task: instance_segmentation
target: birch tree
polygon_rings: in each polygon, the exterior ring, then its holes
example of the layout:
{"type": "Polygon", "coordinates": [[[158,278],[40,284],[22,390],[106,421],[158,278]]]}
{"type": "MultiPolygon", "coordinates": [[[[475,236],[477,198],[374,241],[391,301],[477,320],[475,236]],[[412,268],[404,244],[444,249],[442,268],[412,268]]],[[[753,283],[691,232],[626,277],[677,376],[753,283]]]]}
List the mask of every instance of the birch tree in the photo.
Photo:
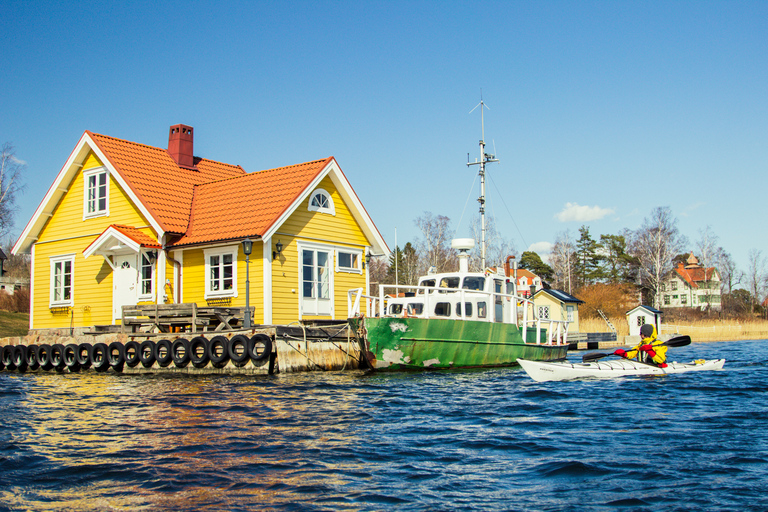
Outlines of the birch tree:
{"type": "Polygon", "coordinates": [[[554,273],[555,283],[558,288],[566,288],[568,293],[572,293],[573,281],[573,275],[575,266],[576,252],[576,248],[571,232],[567,230],[559,233],[555,241],[550,258],[550,262],[554,273]]]}
{"type": "Polygon", "coordinates": [[[697,251],[699,254],[699,262],[704,270],[703,276],[704,280],[704,286],[707,290],[707,310],[711,307],[712,294],[710,290],[711,286],[709,282],[710,275],[707,271],[708,268],[714,266],[718,253],[719,249],[717,245],[718,240],[718,236],[713,233],[711,227],[708,226],[704,229],[699,231],[700,237],[696,245],[697,251]]]}
{"type": "Polygon", "coordinates": [[[0,237],[4,237],[13,227],[14,216],[16,209],[16,194],[22,190],[22,176],[26,168],[26,163],[15,157],[15,150],[12,144],[5,142],[2,147],[2,152],[0,155],[0,237]]]}
{"type": "Polygon", "coordinates": [[[661,286],[668,273],[672,270],[672,260],[682,249],[685,243],[685,238],[678,232],[677,221],[673,216],[669,207],[657,207],[651,213],[650,217],[645,218],[642,225],[634,234],[632,248],[633,254],[637,259],[642,282],[651,291],[655,308],[660,309],[661,293],[661,286]]]}
{"type": "Polygon", "coordinates": [[[752,297],[750,301],[750,311],[754,316],[755,308],[755,304],[759,303],[764,291],[768,277],[766,274],[766,260],[761,251],[753,248],[748,251],[748,267],[746,275],[747,284],[752,297]]]}
{"type": "Polygon", "coordinates": [[[426,274],[427,268],[434,267],[439,272],[450,270],[452,265],[455,265],[455,260],[450,244],[453,233],[450,227],[450,218],[441,215],[435,216],[430,212],[424,212],[424,214],[416,219],[415,223],[421,232],[422,236],[417,243],[418,248],[424,268],[422,269],[421,274],[426,274]]]}

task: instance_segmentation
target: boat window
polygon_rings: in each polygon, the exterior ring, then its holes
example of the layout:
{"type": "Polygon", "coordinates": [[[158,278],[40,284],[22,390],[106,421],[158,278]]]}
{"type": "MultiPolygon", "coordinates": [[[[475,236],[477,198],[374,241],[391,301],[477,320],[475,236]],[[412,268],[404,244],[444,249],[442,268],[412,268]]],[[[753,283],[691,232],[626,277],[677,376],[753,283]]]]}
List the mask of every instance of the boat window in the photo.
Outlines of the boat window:
{"type": "Polygon", "coordinates": [[[421,315],[423,311],[423,304],[419,303],[412,303],[407,305],[407,313],[410,315],[421,315]]]}
{"type": "Polygon", "coordinates": [[[478,318],[486,318],[487,316],[487,307],[486,302],[478,302],[477,305],[477,314],[478,318]]]}
{"type": "Polygon", "coordinates": [[[484,290],[485,278],[483,277],[465,277],[464,279],[462,288],[469,290],[477,290],[481,291],[484,290]]]}
{"type": "MultiPolygon", "coordinates": [[[[419,282],[419,286],[432,287],[434,287],[436,283],[436,279],[425,279],[419,282]]],[[[418,290],[418,294],[422,294],[426,291],[424,290],[418,290]]]]}
{"type": "Polygon", "coordinates": [[[507,294],[512,295],[514,294],[514,283],[511,281],[507,281],[507,287],[506,285],[507,290],[506,292],[507,294]]]}
{"type": "Polygon", "coordinates": [[[393,304],[391,305],[390,306],[389,313],[393,315],[401,314],[402,312],[402,304],[393,304]]]}
{"type": "Polygon", "coordinates": [[[460,277],[446,277],[441,279],[439,288],[454,288],[458,289],[459,287],[460,277]]]}
{"type": "MultiPolygon", "coordinates": [[[[471,317],[472,315],[472,303],[470,302],[466,302],[464,303],[465,311],[465,316],[467,317],[471,317]]],[[[462,311],[460,302],[456,302],[456,312],[457,316],[461,317],[462,311]]]]}
{"type": "Polygon", "coordinates": [[[451,312],[451,307],[450,303],[446,302],[436,303],[435,310],[435,316],[450,316],[451,312]]]}
{"type": "Polygon", "coordinates": [[[494,280],[494,283],[495,293],[502,293],[502,286],[503,282],[500,280],[494,280]]]}

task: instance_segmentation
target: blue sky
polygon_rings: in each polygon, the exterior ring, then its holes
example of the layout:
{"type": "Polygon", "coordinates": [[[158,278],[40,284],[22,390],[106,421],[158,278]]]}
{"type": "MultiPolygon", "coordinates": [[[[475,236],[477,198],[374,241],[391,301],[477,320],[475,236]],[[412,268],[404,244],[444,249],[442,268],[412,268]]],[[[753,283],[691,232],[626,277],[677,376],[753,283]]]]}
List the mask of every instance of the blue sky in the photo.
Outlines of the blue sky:
{"type": "Polygon", "coordinates": [[[477,167],[466,167],[467,155],[477,157],[480,134],[479,110],[469,113],[482,97],[490,108],[485,115],[486,142],[501,162],[489,167],[488,211],[518,251],[546,247],[561,231],[587,225],[594,238],[638,227],[655,206],[670,206],[692,247],[708,225],[744,270],[750,247],[768,254],[766,184],[768,165],[768,2],[585,2],[185,2],[5,2],[0,30],[0,54],[4,55],[0,142],[12,142],[29,171],[14,234],[19,235],[84,130],[166,148],[168,127],[180,122],[195,127],[195,154],[257,171],[334,155],[391,248],[396,234],[400,245],[419,236],[413,220],[427,211],[451,217],[458,236],[469,236],[469,218],[476,213],[477,183],[464,212],[477,167]]]}

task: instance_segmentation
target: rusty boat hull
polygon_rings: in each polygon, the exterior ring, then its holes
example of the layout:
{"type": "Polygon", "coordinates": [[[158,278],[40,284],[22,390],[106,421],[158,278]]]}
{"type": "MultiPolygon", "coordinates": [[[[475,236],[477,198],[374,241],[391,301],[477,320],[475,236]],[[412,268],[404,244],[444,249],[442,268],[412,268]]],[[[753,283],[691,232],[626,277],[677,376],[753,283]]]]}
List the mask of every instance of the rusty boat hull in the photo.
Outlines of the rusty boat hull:
{"type": "Polygon", "coordinates": [[[372,370],[409,370],[500,367],[517,365],[517,359],[540,361],[556,361],[566,359],[568,344],[547,343],[545,333],[541,332],[537,341],[535,329],[527,329],[525,341],[517,325],[508,323],[447,319],[395,317],[358,317],[348,319],[358,341],[364,359],[372,370]]]}

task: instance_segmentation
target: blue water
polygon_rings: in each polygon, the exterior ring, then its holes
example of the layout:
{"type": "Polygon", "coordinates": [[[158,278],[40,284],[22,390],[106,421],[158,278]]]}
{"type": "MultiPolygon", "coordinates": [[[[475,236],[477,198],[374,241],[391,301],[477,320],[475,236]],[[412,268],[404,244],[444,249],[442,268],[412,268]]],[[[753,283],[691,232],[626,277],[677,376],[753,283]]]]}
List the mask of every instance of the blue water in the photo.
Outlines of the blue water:
{"type": "Polygon", "coordinates": [[[0,373],[0,509],[25,510],[571,510],[768,510],[768,340],[720,343],[698,343],[668,351],[670,360],[727,358],[724,371],[605,381],[535,383],[520,369],[368,375],[361,372],[287,374],[268,377],[238,376],[147,376],[86,373],[77,375],[0,373]]]}

